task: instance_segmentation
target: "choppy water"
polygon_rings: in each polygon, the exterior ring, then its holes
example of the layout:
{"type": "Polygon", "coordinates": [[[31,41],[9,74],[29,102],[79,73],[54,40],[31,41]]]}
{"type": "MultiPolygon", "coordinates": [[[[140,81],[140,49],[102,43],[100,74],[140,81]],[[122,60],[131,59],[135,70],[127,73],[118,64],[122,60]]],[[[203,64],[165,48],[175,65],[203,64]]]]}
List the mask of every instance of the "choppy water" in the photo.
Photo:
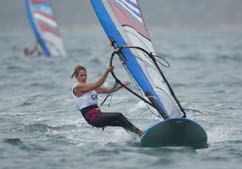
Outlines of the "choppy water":
{"type": "MultiPolygon", "coordinates": [[[[69,168],[95,169],[132,168],[152,168],[215,169],[239,168],[242,163],[242,125],[241,121],[242,97],[242,32],[235,31],[209,32],[182,32],[162,31],[158,29],[152,29],[152,39],[158,52],[167,54],[171,67],[164,71],[176,94],[187,111],[187,116],[201,124],[207,130],[209,148],[196,150],[186,147],[179,147],[144,148],[140,147],[138,140],[134,141],[130,135],[120,128],[106,128],[104,132],[100,129],[92,128],[86,124],[72,102],[71,88],[75,81],[70,79],[73,68],[78,63],[87,66],[89,79],[96,79],[108,65],[108,56],[112,50],[107,46],[108,42],[102,31],[88,30],[69,32],[64,32],[64,41],[69,57],[61,58],[27,57],[22,56],[22,47],[29,46],[33,40],[29,32],[0,33],[0,96],[0,168],[6,169],[15,168],[52,168],[64,169],[69,168]]],[[[144,105],[126,92],[122,91],[114,95],[110,107],[106,106],[102,108],[108,111],[122,111],[132,122],[143,129],[159,120],[149,113],[144,105]]],[[[111,85],[113,80],[110,76],[106,84],[111,85]]]]}

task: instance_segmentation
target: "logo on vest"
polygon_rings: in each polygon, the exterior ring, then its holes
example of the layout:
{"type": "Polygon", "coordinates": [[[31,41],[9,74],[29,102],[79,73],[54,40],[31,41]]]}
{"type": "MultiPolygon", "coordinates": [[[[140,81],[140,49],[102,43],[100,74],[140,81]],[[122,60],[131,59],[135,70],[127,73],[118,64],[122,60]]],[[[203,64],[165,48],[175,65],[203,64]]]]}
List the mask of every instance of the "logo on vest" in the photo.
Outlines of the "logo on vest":
{"type": "Polygon", "coordinates": [[[95,95],[91,95],[92,100],[97,100],[97,94],[93,94],[95,95]]]}

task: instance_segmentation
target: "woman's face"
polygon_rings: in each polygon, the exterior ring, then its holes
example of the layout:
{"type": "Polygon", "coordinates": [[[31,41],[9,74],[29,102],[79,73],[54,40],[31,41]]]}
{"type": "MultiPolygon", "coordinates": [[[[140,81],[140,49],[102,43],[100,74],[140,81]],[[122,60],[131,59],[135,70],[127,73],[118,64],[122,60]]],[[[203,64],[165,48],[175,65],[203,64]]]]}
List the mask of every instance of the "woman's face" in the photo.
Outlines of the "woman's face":
{"type": "Polygon", "coordinates": [[[85,83],[87,79],[87,74],[85,70],[80,70],[78,73],[77,79],[80,83],[81,82],[85,83]]]}

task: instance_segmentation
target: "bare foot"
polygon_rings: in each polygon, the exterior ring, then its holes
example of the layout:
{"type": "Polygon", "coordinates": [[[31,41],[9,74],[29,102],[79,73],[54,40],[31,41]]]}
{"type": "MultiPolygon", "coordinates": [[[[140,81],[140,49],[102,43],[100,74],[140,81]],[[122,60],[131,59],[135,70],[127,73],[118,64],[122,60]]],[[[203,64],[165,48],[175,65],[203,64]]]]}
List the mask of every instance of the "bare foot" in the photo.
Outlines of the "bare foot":
{"type": "Polygon", "coordinates": [[[143,131],[141,130],[139,130],[138,133],[139,136],[141,137],[143,133],[143,131]]]}

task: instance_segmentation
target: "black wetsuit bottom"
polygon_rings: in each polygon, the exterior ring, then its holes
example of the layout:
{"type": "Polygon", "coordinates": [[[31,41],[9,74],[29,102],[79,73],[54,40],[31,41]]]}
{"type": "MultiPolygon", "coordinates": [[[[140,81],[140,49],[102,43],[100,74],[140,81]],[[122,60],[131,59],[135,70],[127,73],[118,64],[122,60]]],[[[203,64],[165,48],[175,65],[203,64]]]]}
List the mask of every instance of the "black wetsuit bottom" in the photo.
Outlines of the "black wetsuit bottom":
{"type": "Polygon", "coordinates": [[[136,127],[130,122],[128,120],[123,114],[119,113],[106,113],[104,112],[102,113],[96,117],[94,121],[93,126],[98,127],[114,126],[118,126],[122,127],[126,130],[133,132],[137,134],[139,133],[139,129],[136,127]]]}

